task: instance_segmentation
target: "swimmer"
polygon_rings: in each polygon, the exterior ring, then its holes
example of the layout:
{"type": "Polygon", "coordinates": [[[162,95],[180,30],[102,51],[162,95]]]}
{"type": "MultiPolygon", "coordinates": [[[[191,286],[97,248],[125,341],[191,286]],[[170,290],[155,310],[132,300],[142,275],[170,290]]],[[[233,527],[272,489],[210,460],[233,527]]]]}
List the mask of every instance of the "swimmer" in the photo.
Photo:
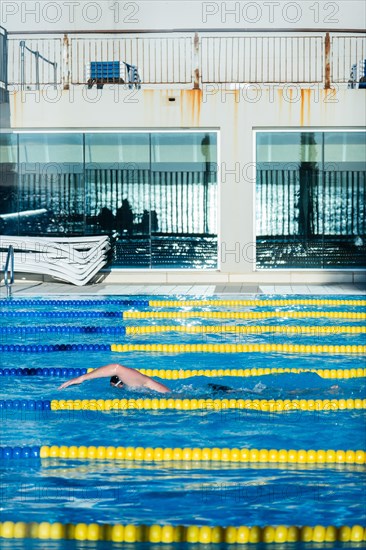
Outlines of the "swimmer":
{"type": "Polygon", "coordinates": [[[168,387],[141,373],[134,369],[123,366],[119,364],[110,364],[96,369],[91,372],[69,380],[65,382],[58,388],[59,390],[64,389],[72,385],[80,384],[88,380],[100,378],[110,378],[110,385],[120,389],[124,386],[134,388],[141,387],[153,390],[162,393],[167,393],[171,391],[168,387]]]}
{"type": "Polygon", "coordinates": [[[224,393],[229,393],[233,391],[236,391],[231,388],[230,387],[219,384],[212,383],[208,383],[208,387],[211,389],[214,394],[219,393],[217,394],[224,393]]]}

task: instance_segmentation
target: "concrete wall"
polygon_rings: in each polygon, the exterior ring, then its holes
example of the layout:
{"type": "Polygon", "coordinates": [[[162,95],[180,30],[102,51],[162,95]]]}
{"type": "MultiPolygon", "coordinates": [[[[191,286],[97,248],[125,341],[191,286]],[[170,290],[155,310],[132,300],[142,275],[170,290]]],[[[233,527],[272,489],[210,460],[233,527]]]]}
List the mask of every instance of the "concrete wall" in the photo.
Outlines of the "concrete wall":
{"type": "MultiPolygon", "coordinates": [[[[120,87],[88,90],[84,87],[75,87],[70,91],[59,91],[56,102],[51,96],[51,88],[40,92],[30,91],[13,93],[11,97],[12,127],[16,129],[38,129],[86,130],[115,129],[122,130],[187,129],[198,128],[219,130],[219,272],[214,278],[225,281],[261,281],[273,280],[290,282],[308,280],[311,275],[308,271],[275,271],[271,273],[255,272],[254,184],[255,142],[255,130],[266,129],[362,129],[361,121],[366,119],[366,108],[363,90],[335,90],[284,88],[249,86],[237,90],[211,85],[201,90],[149,90],[131,91],[120,87]],[[176,98],[171,103],[168,98],[176,98]]],[[[152,275],[150,270],[148,277],[152,280],[166,281],[166,272],[152,275]]],[[[194,276],[183,271],[174,275],[174,280],[186,280],[194,276]]],[[[333,275],[319,274],[320,280],[331,277],[343,280],[344,274],[340,272],[333,275]]],[[[195,273],[194,280],[210,280],[213,275],[195,273]]],[[[123,279],[135,280],[135,275],[131,272],[123,279]]],[[[354,278],[350,272],[345,279],[354,278]]]]}
{"type": "MultiPolygon", "coordinates": [[[[313,282],[318,281],[358,281],[365,278],[364,273],[351,271],[325,272],[278,270],[267,272],[255,272],[254,187],[255,140],[254,129],[362,129],[366,118],[364,90],[336,89],[325,91],[322,84],[314,84],[310,90],[288,85],[281,89],[271,86],[249,85],[235,91],[228,86],[211,84],[201,90],[157,89],[128,90],[118,86],[87,90],[86,86],[71,86],[70,90],[54,90],[50,85],[41,91],[12,91],[10,99],[11,126],[14,130],[31,129],[89,130],[114,129],[122,130],[187,129],[211,129],[220,131],[219,158],[219,272],[181,272],[150,271],[146,273],[130,271],[112,273],[109,278],[132,282],[243,281],[313,282]]],[[[363,28],[366,15],[366,4],[360,0],[310,2],[306,0],[278,1],[205,2],[197,0],[141,1],[128,2],[113,0],[66,2],[36,2],[25,0],[3,0],[0,5],[0,24],[12,32],[41,31],[86,31],[123,30],[128,32],[163,29],[219,30],[236,29],[313,29],[354,30],[363,28]]]]}

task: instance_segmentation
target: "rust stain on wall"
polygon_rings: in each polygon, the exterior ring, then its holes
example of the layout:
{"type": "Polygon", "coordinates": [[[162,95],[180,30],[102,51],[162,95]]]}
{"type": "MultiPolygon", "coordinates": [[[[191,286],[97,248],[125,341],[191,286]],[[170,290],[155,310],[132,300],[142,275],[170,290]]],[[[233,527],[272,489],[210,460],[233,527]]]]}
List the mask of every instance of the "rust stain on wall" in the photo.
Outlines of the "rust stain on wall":
{"type": "Polygon", "coordinates": [[[305,123],[310,126],[311,98],[311,94],[313,92],[309,89],[301,89],[300,106],[300,125],[304,127],[305,123]]]}
{"type": "Polygon", "coordinates": [[[301,89],[300,104],[300,126],[303,126],[304,124],[304,91],[305,90],[301,89]]]}
{"type": "Polygon", "coordinates": [[[307,123],[310,127],[310,122],[311,118],[310,113],[311,115],[311,106],[312,90],[308,89],[310,90],[306,90],[307,94],[307,123]]]}
{"type": "Polygon", "coordinates": [[[331,87],[331,41],[329,32],[326,33],[325,44],[325,89],[330,89],[331,87]]]}
{"type": "Polygon", "coordinates": [[[201,107],[202,99],[202,89],[193,89],[191,90],[181,90],[181,124],[184,126],[199,126],[200,124],[201,107]]]}

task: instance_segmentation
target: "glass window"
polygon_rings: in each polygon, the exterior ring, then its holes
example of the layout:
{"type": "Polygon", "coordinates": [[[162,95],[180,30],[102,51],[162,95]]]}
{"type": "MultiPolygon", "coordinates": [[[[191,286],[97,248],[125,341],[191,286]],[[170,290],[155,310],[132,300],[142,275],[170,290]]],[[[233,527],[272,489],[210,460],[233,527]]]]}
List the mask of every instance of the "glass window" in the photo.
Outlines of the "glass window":
{"type": "Polygon", "coordinates": [[[87,204],[86,209],[88,231],[99,233],[116,233],[114,264],[123,267],[151,267],[150,216],[150,136],[146,133],[97,133],[85,135],[87,204]]]}
{"type": "Polygon", "coordinates": [[[364,266],[365,250],[365,166],[366,134],[362,132],[265,132],[257,134],[256,230],[257,254],[257,267],[262,268],[284,267],[307,268],[364,266]]]}
{"type": "Polygon", "coordinates": [[[84,185],[83,138],[82,134],[70,133],[35,133],[25,134],[21,133],[19,137],[19,212],[32,211],[32,214],[20,215],[19,220],[19,228],[20,234],[27,235],[47,233],[51,234],[64,235],[79,234],[84,232],[84,204],[85,198],[84,185]]]}
{"type": "Polygon", "coordinates": [[[366,133],[362,132],[340,132],[334,133],[326,132],[324,135],[324,161],[326,169],[333,170],[336,168],[340,170],[345,169],[353,169],[355,168],[365,170],[366,168],[366,133]]]}
{"type": "Polygon", "coordinates": [[[318,166],[322,159],[322,134],[319,132],[294,132],[270,133],[261,133],[257,134],[257,162],[261,164],[268,163],[284,168],[298,165],[301,163],[316,163],[318,166]]]}
{"type": "Polygon", "coordinates": [[[66,133],[47,133],[49,134],[35,133],[27,134],[21,133],[19,136],[19,151],[21,163],[55,163],[59,164],[64,163],[79,163],[83,161],[82,134],[66,133]]]}
{"type": "Polygon", "coordinates": [[[9,234],[38,235],[109,234],[113,236],[115,254],[112,265],[120,267],[164,267],[213,268],[217,266],[217,187],[216,183],[217,135],[211,132],[160,132],[36,133],[26,132],[18,135],[2,135],[0,145],[2,166],[9,172],[8,185],[0,189],[5,199],[5,212],[12,212],[14,221],[9,234]],[[9,194],[9,188],[14,193],[13,199],[9,194]]]}
{"type": "Polygon", "coordinates": [[[151,205],[150,220],[152,239],[152,266],[160,267],[215,268],[217,264],[217,181],[216,177],[217,155],[217,138],[215,133],[155,133],[151,135],[152,160],[151,165],[151,205]]]}
{"type": "Polygon", "coordinates": [[[125,165],[132,164],[131,168],[149,168],[150,163],[149,134],[143,133],[134,133],[94,133],[85,135],[85,159],[87,164],[90,163],[102,164],[105,166],[113,165],[122,168],[129,168],[125,165]]]}
{"type": "Polygon", "coordinates": [[[18,230],[18,168],[17,157],[18,153],[17,144],[17,135],[8,133],[0,133],[0,234],[16,234],[18,230]]]}

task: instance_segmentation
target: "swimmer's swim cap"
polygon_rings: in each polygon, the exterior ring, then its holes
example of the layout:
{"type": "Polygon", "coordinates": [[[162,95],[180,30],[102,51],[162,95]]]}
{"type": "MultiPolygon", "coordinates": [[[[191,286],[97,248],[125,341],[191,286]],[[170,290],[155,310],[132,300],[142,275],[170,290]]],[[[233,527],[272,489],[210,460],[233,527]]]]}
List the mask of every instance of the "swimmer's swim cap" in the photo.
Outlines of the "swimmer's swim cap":
{"type": "Polygon", "coordinates": [[[110,378],[110,385],[121,388],[124,384],[123,384],[122,380],[120,380],[118,376],[115,375],[110,378]]]}
{"type": "Polygon", "coordinates": [[[232,390],[230,387],[218,384],[213,383],[209,383],[208,386],[214,393],[219,392],[226,392],[232,390]]]}

